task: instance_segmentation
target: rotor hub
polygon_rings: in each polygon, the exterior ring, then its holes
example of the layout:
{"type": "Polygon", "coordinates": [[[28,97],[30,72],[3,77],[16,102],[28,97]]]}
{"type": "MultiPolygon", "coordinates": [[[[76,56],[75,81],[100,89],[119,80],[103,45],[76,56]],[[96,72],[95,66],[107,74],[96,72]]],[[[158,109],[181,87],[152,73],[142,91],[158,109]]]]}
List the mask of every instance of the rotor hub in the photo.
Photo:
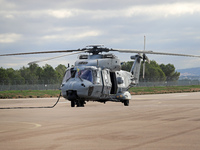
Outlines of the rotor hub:
{"type": "Polygon", "coordinates": [[[91,53],[94,55],[98,55],[100,53],[105,52],[109,52],[111,49],[104,47],[104,45],[87,45],[89,46],[85,46],[87,47],[82,49],[82,50],[86,50],[86,52],[91,53]]]}

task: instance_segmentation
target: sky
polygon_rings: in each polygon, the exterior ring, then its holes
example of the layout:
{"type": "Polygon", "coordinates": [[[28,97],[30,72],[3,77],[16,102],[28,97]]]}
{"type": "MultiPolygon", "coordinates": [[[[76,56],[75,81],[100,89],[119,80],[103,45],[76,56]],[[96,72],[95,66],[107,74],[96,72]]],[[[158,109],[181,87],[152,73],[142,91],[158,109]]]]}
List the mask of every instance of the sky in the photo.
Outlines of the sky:
{"type": "MultiPolygon", "coordinates": [[[[65,0],[0,0],[0,54],[40,51],[53,50],[67,50],[83,48],[89,45],[102,44],[106,47],[116,49],[133,49],[144,50],[144,36],[146,36],[146,50],[150,50],[158,52],[163,52],[200,55],[200,0],[122,0],[72,0],[74,1],[65,0]]],[[[47,58],[58,56],[64,54],[42,54],[40,55],[12,56],[0,57],[0,67],[19,69],[24,66],[28,67],[27,63],[47,58]]],[[[187,57],[169,56],[154,55],[148,54],[149,60],[156,60],[159,64],[163,63],[166,64],[170,63],[174,65],[176,69],[180,69],[200,67],[200,59],[187,57]]],[[[41,67],[48,63],[54,67],[60,64],[67,65],[69,62],[72,66],[77,59],[78,54],[38,63],[41,67]]],[[[130,56],[136,54],[125,54],[115,52],[114,54],[122,61],[131,61],[130,56]]]]}

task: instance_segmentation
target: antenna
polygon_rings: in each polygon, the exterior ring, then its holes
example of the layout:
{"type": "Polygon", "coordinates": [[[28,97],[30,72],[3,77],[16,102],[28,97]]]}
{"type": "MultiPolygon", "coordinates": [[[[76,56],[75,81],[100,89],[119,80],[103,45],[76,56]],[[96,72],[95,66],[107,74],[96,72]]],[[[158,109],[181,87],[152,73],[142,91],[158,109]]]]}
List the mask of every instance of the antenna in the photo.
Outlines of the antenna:
{"type": "MultiPolygon", "coordinates": [[[[145,54],[143,54],[143,78],[144,80],[145,72],[145,54]]],[[[146,36],[144,36],[144,52],[145,50],[146,40],[146,36]]]]}
{"type": "Polygon", "coordinates": [[[145,50],[146,40],[146,36],[144,36],[144,52],[145,50]]]}

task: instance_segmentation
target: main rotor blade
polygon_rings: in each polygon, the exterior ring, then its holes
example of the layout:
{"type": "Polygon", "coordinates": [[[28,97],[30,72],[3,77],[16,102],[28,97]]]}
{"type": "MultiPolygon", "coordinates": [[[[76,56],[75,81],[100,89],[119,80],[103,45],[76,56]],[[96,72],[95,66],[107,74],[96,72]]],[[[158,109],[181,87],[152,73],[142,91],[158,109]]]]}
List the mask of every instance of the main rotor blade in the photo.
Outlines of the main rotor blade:
{"type": "Polygon", "coordinates": [[[85,51],[81,49],[76,49],[78,50],[65,50],[51,51],[47,51],[33,52],[19,53],[4,54],[2,54],[0,56],[8,56],[19,55],[23,55],[36,54],[40,54],[53,53],[65,53],[70,52],[81,51],[85,51]]]}
{"type": "Polygon", "coordinates": [[[171,53],[157,52],[150,51],[138,50],[133,50],[129,49],[131,50],[127,49],[111,49],[111,50],[120,52],[129,53],[141,53],[150,54],[165,55],[179,56],[192,57],[199,57],[200,59],[200,55],[193,55],[183,54],[171,53]]]}
{"type": "Polygon", "coordinates": [[[79,52],[77,52],[69,54],[62,55],[58,56],[45,59],[42,59],[37,61],[29,62],[28,65],[35,64],[40,62],[54,59],[62,57],[76,54],[81,53],[83,52],[81,51],[79,52]]]}

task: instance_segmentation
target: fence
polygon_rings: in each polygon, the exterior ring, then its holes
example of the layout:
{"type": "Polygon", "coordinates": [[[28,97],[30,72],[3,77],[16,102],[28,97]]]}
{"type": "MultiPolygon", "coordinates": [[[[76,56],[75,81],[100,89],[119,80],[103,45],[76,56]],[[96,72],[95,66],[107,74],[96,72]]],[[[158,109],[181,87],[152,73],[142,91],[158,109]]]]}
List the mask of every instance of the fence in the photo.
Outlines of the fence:
{"type": "Polygon", "coordinates": [[[37,81],[29,80],[23,81],[25,80],[19,81],[21,80],[15,80],[11,81],[1,80],[0,83],[0,91],[11,90],[57,90],[59,89],[61,84],[60,81],[41,80],[37,81]]]}
{"type": "MultiPolygon", "coordinates": [[[[57,83],[53,84],[49,82],[44,82],[42,81],[38,83],[30,82],[24,82],[20,84],[20,82],[16,82],[19,84],[8,84],[8,82],[0,82],[0,91],[11,90],[57,90],[59,89],[61,84],[59,83],[57,83]]],[[[186,80],[168,81],[151,81],[147,80],[149,81],[142,81],[136,86],[145,87],[163,86],[179,86],[196,85],[200,85],[200,81],[198,80],[186,80]]]]}
{"type": "Polygon", "coordinates": [[[58,90],[60,88],[60,84],[32,84],[34,85],[27,84],[27,85],[25,84],[23,85],[0,85],[0,91],[11,90],[58,90]]]}
{"type": "Polygon", "coordinates": [[[143,87],[147,87],[160,86],[181,86],[196,85],[200,85],[200,81],[198,80],[179,80],[175,81],[158,81],[150,82],[146,81],[140,82],[137,86],[143,87]]]}

